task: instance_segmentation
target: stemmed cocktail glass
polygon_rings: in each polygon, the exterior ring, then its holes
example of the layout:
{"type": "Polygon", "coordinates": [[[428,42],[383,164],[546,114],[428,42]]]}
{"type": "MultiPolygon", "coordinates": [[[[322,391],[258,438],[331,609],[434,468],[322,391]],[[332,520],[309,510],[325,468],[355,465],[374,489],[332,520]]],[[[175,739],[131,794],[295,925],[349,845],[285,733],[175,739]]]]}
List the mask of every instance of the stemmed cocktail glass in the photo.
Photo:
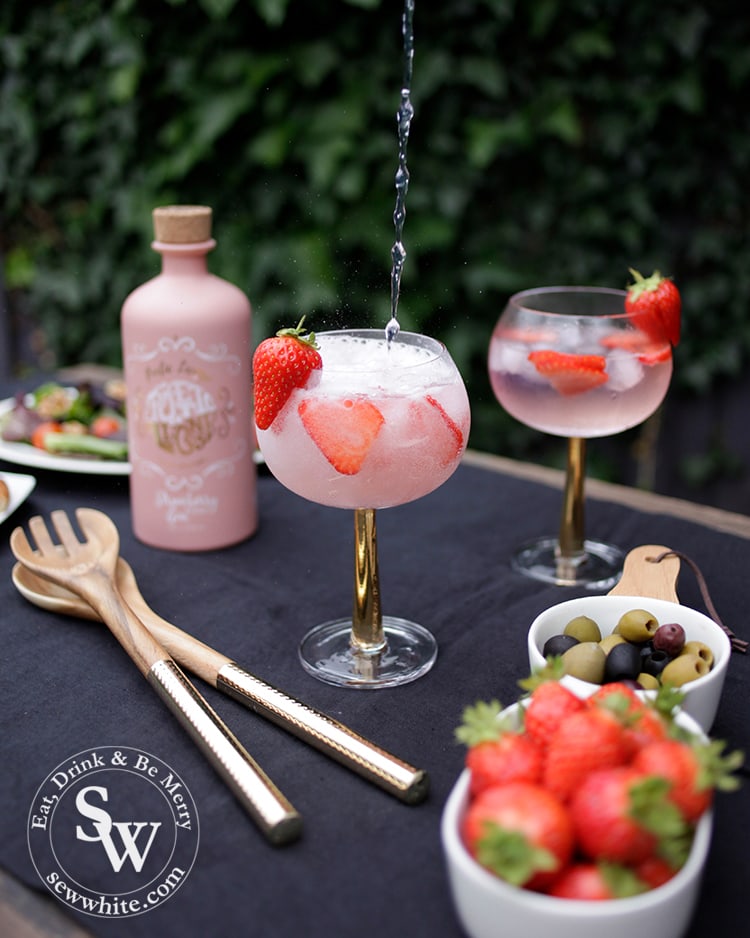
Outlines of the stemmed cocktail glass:
{"type": "Polygon", "coordinates": [[[444,344],[430,338],[404,331],[388,342],[383,330],[342,330],[315,334],[323,366],[304,387],[295,389],[270,428],[258,431],[258,442],[269,469],[283,485],[304,498],[324,505],[355,510],[355,579],[353,615],[318,625],[303,638],[299,653],[304,667],[317,678],[332,684],[367,688],[391,686],[411,681],[428,671],[437,656],[436,640],[422,625],[381,613],[376,534],[376,510],[404,504],[428,494],[448,479],[457,468],[466,445],[470,422],[469,402],[461,376],[444,344]]]}
{"type": "Polygon", "coordinates": [[[568,460],[562,512],[558,535],[526,543],[512,556],[514,568],[533,578],[560,585],[582,585],[592,588],[607,588],[615,583],[621,569],[623,552],[614,545],[584,538],[585,440],[620,433],[642,422],[657,410],[666,394],[672,374],[672,352],[668,339],[653,339],[637,328],[625,312],[625,291],[590,287],[549,287],[524,291],[511,297],[497,323],[490,340],[488,364],[491,383],[498,401],[511,416],[536,430],[568,438],[568,460]]]}

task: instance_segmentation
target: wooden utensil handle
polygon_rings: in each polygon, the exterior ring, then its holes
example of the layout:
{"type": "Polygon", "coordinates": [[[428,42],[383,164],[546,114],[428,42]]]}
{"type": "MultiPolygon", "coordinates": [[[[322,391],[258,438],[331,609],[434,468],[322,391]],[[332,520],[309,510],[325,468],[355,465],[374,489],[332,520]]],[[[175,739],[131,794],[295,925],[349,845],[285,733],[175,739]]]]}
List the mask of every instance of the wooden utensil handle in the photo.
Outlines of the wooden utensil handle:
{"type": "Polygon", "coordinates": [[[168,657],[163,648],[123,599],[106,574],[101,574],[100,578],[92,578],[91,582],[80,582],[81,594],[96,612],[137,666],[143,675],[148,677],[152,667],[158,662],[168,657]]]}

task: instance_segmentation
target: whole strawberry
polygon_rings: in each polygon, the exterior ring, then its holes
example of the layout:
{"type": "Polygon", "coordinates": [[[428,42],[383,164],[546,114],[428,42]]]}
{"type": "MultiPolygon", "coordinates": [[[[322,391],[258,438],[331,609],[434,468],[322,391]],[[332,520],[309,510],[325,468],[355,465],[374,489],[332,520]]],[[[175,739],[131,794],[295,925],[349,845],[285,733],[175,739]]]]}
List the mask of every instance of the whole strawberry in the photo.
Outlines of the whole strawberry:
{"type": "Polygon", "coordinates": [[[723,741],[700,742],[696,741],[690,743],[680,740],[666,739],[648,744],[637,753],[633,761],[633,766],[641,771],[666,779],[670,786],[667,797],[679,810],[688,822],[695,823],[712,803],[714,789],[733,790],[738,787],[738,779],[731,773],[742,764],[742,755],[738,752],[723,754],[723,741]]]}
{"type": "Polygon", "coordinates": [[[633,871],[640,881],[646,884],[649,889],[655,889],[669,881],[678,871],[678,867],[674,866],[658,855],[653,855],[648,857],[633,867],[633,871]]]}
{"type": "Polygon", "coordinates": [[[540,786],[523,782],[512,782],[483,790],[469,805],[463,824],[463,838],[468,850],[480,864],[510,883],[532,889],[543,889],[551,885],[558,873],[566,867],[572,855],[574,845],[572,824],[569,813],[552,794],[540,786]]]}
{"type": "Polygon", "coordinates": [[[317,349],[314,333],[305,334],[303,328],[304,316],[296,327],[279,330],[276,335],[261,342],[253,357],[254,396],[255,400],[255,419],[257,427],[262,430],[268,429],[284,406],[295,388],[305,387],[312,372],[322,368],[322,359],[317,349]]]}
{"type": "Polygon", "coordinates": [[[542,782],[546,787],[564,802],[572,797],[589,774],[597,770],[623,765],[629,756],[623,728],[618,719],[607,710],[593,707],[567,716],[560,722],[558,729],[548,744],[542,782]]]}
{"type": "MultiPolygon", "coordinates": [[[[542,747],[546,747],[557,732],[560,722],[566,715],[581,711],[585,708],[584,702],[565,686],[555,680],[542,680],[532,693],[524,715],[525,729],[529,736],[542,747]]],[[[533,683],[533,679],[521,682],[523,687],[533,683]]]]}
{"type": "Polygon", "coordinates": [[[538,782],[541,778],[543,761],[542,750],[530,737],[503,723],[498,717],[502,709],[498,701],[480,702],[472,707],[467,707],[464,712],[462,725],[456,729],[456,739],[468,746],[465,765],[471,772],[470,795],[474,797],[486,788],[513,781],[538,782]]]}
{"type": "Polygon", "coordinates": [[[653,339],[659,341],[668,341],[673,347],[679,344],[681,326],[681,295],[671,278],[663,278],[658,270],[646,279],[637,271],[631,269],[630,272],[634,279],[634,283],[628,286],[625,302],[625,309],[630,319],[636,327],[653,339]]]}
{"type": "MultiPolygon", "coordinates": [[[[638,750],[648,743],[667,738],[670,722],[656,707],[655,702],[645,703],[630,686],[620,682],[612,682],[597,689],[587,700],[588,706],[601,708],[615,716],[622,725],[628,754],[632,757],[638,750]]],[[[673,688],[661,687],[658,693],[659,700],[665,700],[665,705],[674,699],[673,688]]]]}
{"type": "Polygon", "coordinates": [[[631,868],[621,865],[604,862],[577,862],[570,865],[555,882],[548,894],[560,898],[584,900],[605,900],[637,895],[646,891],[652,887],[635,873],[631,868]]]}
{"type": "Polygon", "coordinates": [[[629,764],[616,767],[593,772],[585,778],[572,797],[570,809],[578,845],[582,852],[591,859],[627,864],[637,864],[657,852],[666,858],[676,858],[676,865],[680,865],[689,850],[691,829],[674,806],[669,804],[666,795],[670,783],[654,775],[648,775],[629,764]]]}

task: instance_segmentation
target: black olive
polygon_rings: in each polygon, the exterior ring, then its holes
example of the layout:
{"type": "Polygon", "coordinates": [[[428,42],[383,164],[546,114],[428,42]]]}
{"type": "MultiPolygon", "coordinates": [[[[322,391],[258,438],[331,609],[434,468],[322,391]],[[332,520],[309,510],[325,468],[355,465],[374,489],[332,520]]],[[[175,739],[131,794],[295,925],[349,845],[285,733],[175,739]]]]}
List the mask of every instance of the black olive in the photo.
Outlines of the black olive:
{"type": "Polygon", "coordinates": [[[605,664],[605,682],[610,682],[628,680],[635,680],[642,669],[641,657],[639,648],[635,645],[625,642],[613,646],[607,656],[605,664]]]}
{"type": "Polygon", "coordinates": [[[570,635],[559,634],[549,638],[545,643],[543,647],[542,653],[544,657],[561,655],[569,648],[578,643],[578,639],[570,635]]]}
{"type": "Polygon", "coordinates": [[[642,662],[643,671],[658,677],[672,658],[664,651],[653,651],[642,662]]]}

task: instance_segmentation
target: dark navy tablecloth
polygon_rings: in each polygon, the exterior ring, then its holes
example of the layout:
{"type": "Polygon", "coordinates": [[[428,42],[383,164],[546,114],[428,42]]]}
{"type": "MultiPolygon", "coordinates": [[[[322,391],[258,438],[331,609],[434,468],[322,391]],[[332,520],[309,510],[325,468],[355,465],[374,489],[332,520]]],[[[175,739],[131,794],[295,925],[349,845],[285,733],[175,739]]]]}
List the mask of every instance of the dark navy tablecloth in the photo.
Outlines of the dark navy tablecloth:
{"type": "MultiPolygon", "coordinates": [[[[0,530],[1,677],[0,865],[31,888],[49,896],[31,862],[27,839],[30,806],[37,790],[54,768],[75,754],[99,747],[130,747],[152,753],[179,774],[192,795],[201,825],[195,864],[179,890],[160,907],[127,919],[77,914],[79,924],[96,936],[248,935],[254,938],[355,938],[409,935],[415,938],[457,938],[462,934],[451,903],[439,838],[439,822],[444,801],[462,767],[463,751],[452,738],[464,706],[479,699],[515,700],[518,680],[527,672],[526,631],[537,612],[576,593],[542,585],[510,572],[508,551],[520,539],[554,532],[560,506],[559,490],[465,465],[441,489],[418,502],[377,514],[383,612],[420,621],[436,634],[441,652],[431,673],[410,685],[374,692],[334,688],[308,677],[297,662],[297,644],[309,626],[351,611],[354,571],[352,514],[304,502],[267,476],[259,480],[261,527],[253,539],[224,551],[188,555],[155,550],[138,543],[131,533],[127,480],[41,471],[33,495],[0,530]],[[104,627],[46,613],[28,604],[11,586],[10,531],[34,514],[89,505],[109,513],[120,529],[122,553],[134,569],[146,600],[163,615],[285,691],[345,722],[364,735],[431,774],[431,795],[420,806],[405,806],[200,681],[198,687],[305,818],[300,841],[279,849],[267,844],[104,627]]],[[[692,556],[706,575],[718,612],[741,636],[750,637],[746,612],[750,541],[687,522],[590,499],[587,510],[587,533],[629,549],[643,543],[664,544],[692,556]]],[[[750,789],[718,797],[714,841],[690,937],[729,933],[744,916],[748,880],[745,832],[750,828],[750,789]]],[[[734,654],[713,734],[750,753],[750,658],[734,654]]],[[[679,588],[682,603],[704,609],[692,572],[683,566],[679,588]]]]}

